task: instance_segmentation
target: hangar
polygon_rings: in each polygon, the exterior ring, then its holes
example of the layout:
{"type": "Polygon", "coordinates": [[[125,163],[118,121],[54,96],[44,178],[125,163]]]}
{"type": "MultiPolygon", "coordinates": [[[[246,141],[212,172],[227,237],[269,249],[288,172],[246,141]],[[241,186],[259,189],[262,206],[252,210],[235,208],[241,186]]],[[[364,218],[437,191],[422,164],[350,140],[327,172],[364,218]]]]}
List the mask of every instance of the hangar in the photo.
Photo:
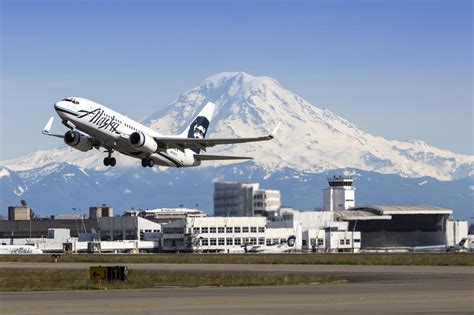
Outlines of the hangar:
{"type": "MultiPolygon", "coordinates": [[[[364,206],[359,206],[340,211],[335,211],[335,219],[339,221],[344,221],[349,223],[348,229],[352,231],[359,231],[361,234],[361,249],[398,248],[410,248],[422,246],[448,245],[452,243],[451,239],[453,230],[461,230],[460,222],[449,220],[452,215],[452,210],[444,208],[428,205],[366,205],[364,206]]],[[[453,239],[459,239],[454,236],[453,239]]]]}

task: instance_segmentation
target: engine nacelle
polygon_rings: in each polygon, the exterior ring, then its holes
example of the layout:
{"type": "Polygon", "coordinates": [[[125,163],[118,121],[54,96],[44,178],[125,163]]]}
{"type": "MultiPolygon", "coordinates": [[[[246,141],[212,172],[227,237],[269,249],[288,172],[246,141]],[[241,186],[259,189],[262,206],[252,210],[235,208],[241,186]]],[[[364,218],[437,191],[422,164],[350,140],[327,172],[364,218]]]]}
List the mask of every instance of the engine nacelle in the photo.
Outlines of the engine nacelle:
{"type": "Polygon", "coordinates": [[[129,142],[131,146],[138,150],[142,152],[149,153],[155,153],[158,148],[158,146],[155,140],[151,137],[141,132],[133,132],[129,137],[129,142]]]}
{"type": "Polygon", "coordinates": [[[91,150],[93,147],[90,138],[83,134],[77,131],[69,130],[71,131],[66,132],[64,136],[64,142],[68,145],[78,150],[85,152],[91,150]]]}

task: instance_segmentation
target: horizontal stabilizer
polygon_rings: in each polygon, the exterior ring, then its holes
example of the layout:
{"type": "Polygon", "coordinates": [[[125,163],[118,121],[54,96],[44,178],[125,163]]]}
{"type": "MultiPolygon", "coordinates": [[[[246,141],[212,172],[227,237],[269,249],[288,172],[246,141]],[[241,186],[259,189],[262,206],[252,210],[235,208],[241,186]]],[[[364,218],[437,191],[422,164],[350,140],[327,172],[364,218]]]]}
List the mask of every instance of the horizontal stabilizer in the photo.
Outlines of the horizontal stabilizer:
{"type": "Polygon", "coordinates": [[[194,155],[195,159],[201,161],[223,160],[241,160],[245,159],[250,160],[248,159],[253,159],[252,157],[232,156],[212,155],[194,155]]]}

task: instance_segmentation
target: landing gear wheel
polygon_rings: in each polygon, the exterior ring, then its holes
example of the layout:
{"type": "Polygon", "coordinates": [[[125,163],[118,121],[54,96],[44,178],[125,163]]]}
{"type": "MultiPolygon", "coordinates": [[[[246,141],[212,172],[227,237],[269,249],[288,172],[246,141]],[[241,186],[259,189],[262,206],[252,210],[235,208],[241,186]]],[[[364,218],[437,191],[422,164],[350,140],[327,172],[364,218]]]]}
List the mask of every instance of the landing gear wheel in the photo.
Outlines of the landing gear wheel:
{"type": "Polygon", "coordinates": [[[110,160],[107,156],[105,159],[104,157],[103,164],[106,166],[112,165],[110,164],[110,160]]]}
{"type": "Polygon", "coordinates": [[[114,167],[116,164],[116,159],[113,157],[112,157],[107,160],[109,160],[108,162],[110,166],[114,167]]]}
{"type": "Polygon", "coordinates": [[[149,158],[147,162],[147,166],[149,167],[153,167],[154,165],[154,160],[150,158],[149,158]]]}
{"type": "Polygon", "coordinates": [[[141,160],[141,163],[142,167],[153,167],[154,165],[154,160],[150,158],[145,158],[141,160]]]}

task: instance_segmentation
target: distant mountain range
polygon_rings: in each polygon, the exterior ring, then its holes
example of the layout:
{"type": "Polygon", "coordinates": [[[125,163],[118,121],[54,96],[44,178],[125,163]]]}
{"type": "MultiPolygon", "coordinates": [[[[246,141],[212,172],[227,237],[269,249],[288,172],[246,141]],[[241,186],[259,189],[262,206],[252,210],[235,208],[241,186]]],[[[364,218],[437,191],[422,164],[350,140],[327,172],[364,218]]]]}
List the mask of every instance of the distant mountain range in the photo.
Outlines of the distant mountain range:
{"type": "Polygon", "coordinates": [[[319,108],[282,87],[277,81],[268,77],[254,77],[244,72],[216,74],[180,96],[167,107],[149,116],[144,122],[164,134],[178,133],[206,102],[211,101],[217,104],[216,114],[208,132],[208,137],[242,137],[266,134],[280,121],[281,127],[276,139],[265,143],[228,146],[209,150],[209,152],[253,156],[255,161],[235,164],[221,163],[209,163],[195,169],[141,169],[139,161],[122,156],[118,156],[118,167],[107,169],[101,164],[104,154],[95,150],[85,153],[69,148],[40,151],[12,160],[1,162],[0,173],[2,213],[6,206],[25,198],[41,214],[67,213],[72,207],[86,209],[90,204],[109,203],[122,211],[129,207],[144,208],[198,204],[212,213],[212,182],[216,180],[259,181],[264,188],[281,189],[284,203],[297,209],[306,210],[321,206],[321,189],[326,187],[326,176],[346,171],[356,174],[357,203],[420,203],[437,205],[454,209],[458,217],[469,218],[472,214],[474,157],[454,153],[436,148],[421,141],[392,141],[366,133],[351,123],[328,110],[319,108]]]}

